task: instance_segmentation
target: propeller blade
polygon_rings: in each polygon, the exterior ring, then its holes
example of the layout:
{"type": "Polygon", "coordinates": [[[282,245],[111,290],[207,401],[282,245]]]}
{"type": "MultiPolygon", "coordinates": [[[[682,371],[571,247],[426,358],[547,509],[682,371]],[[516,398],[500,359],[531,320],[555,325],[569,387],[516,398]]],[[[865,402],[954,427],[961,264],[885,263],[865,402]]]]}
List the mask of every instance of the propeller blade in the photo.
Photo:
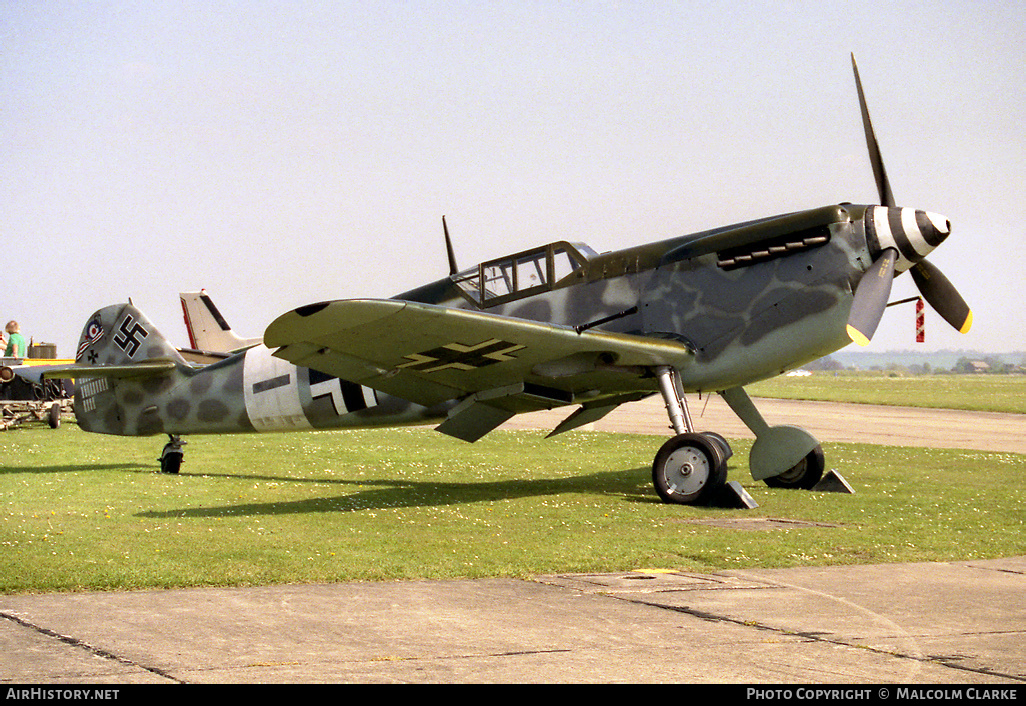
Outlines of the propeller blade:
{"type": "Polygon", "coordinates": [[[962,334],[967,333],[972,326],[973,318],[971,310],[967,304],[951,283],[940,271],[937,267],[924,260],[917,263],[911,270],[912,277],[923,296],[935,311],[946,321],[962,334]]]}
{"type": "Polygon", "coordinates": [[[896,206],[872,124],[870,118],[854,54],[852,53],[851,58],[860,105],[861,112],[869,156],[877,186],[881,205],[892,207],[896,206]]]}
{"type": "Polygon", "coordinates": [[[868,345],[881,319],[888,300],[893,282],[897,252],[889,247],[881,255],[865,272],[856,288],[847,326],[847,331],[851,339],[860,346],[868,345]]]}

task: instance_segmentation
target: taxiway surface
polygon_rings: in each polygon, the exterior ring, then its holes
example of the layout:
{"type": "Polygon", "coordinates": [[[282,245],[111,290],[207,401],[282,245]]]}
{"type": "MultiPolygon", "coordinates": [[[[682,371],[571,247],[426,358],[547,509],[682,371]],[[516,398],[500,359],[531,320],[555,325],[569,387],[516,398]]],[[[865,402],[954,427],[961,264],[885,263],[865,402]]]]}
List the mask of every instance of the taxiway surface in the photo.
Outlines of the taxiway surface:
{"type": "Polygon", "coordinates": [[[279,586],[272,587],[0,596],[0,683],[94,684],[173,683],[491,683],[978,684],[1026,685],[1026,557],[984,561],[770,570],[740,570],[709,574],[640,571],[617,574],[540,576],[528,581],[505,579],[279,586]]]}
{"type": "MultiPolygon", "coordinates": [[[[1026,453],[1026,415],[953,410],[759,398],[753,401],[769,425],[788,424],[804,427],[821,441],[938,448],[955,448],[1026,453]]],[[[671,435],[668,419],[661,397],[655,396],[622,406],[594,424],[591,428],[601,431],[671,435]]],[[[695,429],[715,431],[728,438],[754,438],[754,436],[718,395],[705,396],[689,395],[688,400],[695,429]]],[[[565,408],[550,411],[519,415],[508,422],[505,428],[530,428],[553,429],[568,413],[565,408]]]]}

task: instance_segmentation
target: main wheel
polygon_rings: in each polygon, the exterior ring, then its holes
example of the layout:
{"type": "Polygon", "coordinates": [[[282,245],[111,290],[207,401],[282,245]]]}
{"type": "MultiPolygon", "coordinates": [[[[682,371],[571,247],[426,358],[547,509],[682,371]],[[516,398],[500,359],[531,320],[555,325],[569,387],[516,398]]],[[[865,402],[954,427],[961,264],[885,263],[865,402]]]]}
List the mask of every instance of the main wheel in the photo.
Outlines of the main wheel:
{"type": "Polygon", "coordinates": [[[778,488],[811,490],[822,478],[825,468],[825,460],[821,446],[817,445],[814,449],[790,469],[781,474],[764,479],[767,486],[778,488]]]}
{"type": "Polygon", "coordinates": [[[722,458],[725,462],[733,456],[733,452],[728,442],[725,437],[718,433],[709,431],[701,432],[702,435],[711,439],[720,449],[722,458]]]}
{"type": "Polygon", "coordinates": [[[701,504],[714,496],[725,483],[727,474],[725,460],[717,444],[710,438],[701,434],[685,433],[668,440],[657,453],[653,463],[653,480],[657,493],[664,502],[679,504],[701,504]]]}

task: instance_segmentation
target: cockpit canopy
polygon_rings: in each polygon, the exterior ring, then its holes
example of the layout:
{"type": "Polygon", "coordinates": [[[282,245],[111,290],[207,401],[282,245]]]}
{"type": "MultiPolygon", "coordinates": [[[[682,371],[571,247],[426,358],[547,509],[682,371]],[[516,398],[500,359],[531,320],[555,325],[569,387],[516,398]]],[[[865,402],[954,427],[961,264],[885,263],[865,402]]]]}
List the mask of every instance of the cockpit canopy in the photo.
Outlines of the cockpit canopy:
{"type": "Polygon", "coordinates": [[[559,241],[537,248],[483,263],[453,275],[453,280],[463,294],[481,308],[493,306],[552,289],[559,283],[584,266],[596,254],[591,248],[584,244],[559,241]]]}

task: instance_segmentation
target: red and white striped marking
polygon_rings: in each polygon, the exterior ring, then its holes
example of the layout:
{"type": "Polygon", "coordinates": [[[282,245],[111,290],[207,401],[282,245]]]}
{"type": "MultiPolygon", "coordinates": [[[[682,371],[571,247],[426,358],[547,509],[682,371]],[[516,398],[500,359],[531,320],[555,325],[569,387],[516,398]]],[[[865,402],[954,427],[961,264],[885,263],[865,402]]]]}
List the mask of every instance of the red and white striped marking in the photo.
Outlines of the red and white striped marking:
{"type": "Polygon", "coordinates": [[[916,340],[919,344],[925,342],[925,305],[923,297],[918,297],[916,304],[916,340]]]}

